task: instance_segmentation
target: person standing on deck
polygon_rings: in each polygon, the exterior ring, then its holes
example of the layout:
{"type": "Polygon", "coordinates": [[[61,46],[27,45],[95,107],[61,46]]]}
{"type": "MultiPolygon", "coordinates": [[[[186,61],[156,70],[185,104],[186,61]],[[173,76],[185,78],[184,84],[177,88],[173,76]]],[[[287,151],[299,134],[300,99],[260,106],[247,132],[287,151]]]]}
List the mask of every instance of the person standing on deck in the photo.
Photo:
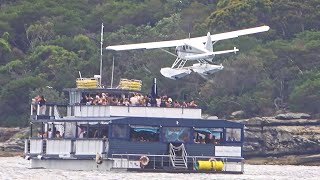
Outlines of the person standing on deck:
{"type": "Polygon", "coordinates": [[[46,109],[46,101],[43,95],[41,96],[40,97],[39,101],[40,111],[40,115],[45,115],[46,109]]]}

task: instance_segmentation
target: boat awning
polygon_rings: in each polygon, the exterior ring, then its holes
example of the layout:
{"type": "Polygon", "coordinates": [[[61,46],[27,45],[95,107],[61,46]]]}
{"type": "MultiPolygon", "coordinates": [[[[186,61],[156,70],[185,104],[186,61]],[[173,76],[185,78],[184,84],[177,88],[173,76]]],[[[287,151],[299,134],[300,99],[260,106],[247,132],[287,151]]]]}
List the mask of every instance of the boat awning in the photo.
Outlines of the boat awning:
{"type": "Polygon", "coordinates": [[[215,134],[219,133],[223,131],[222,128],[194,128],[194,130],[199,132],[206,133],[215,134]]]}
{"type": "Polygon", "coordinates": [[[137,126],[131,125],[130,127],[136,132],[146,132],[155,133],[159,133],[159,127],[143,126],[137,126]]]}

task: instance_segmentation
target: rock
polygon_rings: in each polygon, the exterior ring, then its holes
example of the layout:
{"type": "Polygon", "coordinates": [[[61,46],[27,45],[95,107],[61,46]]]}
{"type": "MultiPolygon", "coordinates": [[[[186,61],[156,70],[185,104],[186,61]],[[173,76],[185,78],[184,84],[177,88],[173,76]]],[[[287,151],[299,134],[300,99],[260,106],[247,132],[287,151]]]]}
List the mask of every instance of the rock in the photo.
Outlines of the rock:
{"type": "Polygon", "coordinates": [[[15,133],[15,134],[10,137],[9,139],[2,143],[1,142],[0,149],[1,151],[12,152],[23,152],[24,148],[24,141],[25,137],[27,137],[29,132],[29,128],[23,128],[25,129],[20,129],[20,131],[15,133]]]}
{"type": "Polygon", "coordinates": [[[245,121],[244,120],[244,124],[249,125],[261,125],[264,120],[262,118],[258,117],[254,117],[254,118],[249,119],[245,121]]]}
{"type": "Polygon", "coordinates": [[[287,113],[283,114],[279,114],[274,117],[277,119],[284,120],[299,119],[309,119],[311,116],[309,114],[303,113],[287,113]]]}
{"type": "Polygon", "coordinates": [[[245,112],[241,110],[239,111],[232,112],[230,117],[233,118],[239,119],[240,118],[244,118],[245,116],[245,112]]]}

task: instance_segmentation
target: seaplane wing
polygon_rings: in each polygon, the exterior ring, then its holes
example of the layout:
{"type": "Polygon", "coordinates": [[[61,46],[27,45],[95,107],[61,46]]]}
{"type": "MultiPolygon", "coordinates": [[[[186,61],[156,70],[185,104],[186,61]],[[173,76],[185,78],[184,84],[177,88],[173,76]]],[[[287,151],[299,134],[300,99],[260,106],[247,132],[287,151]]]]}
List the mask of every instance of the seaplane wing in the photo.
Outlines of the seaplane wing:
{"type": "Polygon", "coordinates": [[[111,50],[120,51],[127,50],[144,49],[153,49],[169,47],[183,46],[185,44],[184,41],[185,40],[170,40],[172,41],[166,41],[154,42],[144,43],[132,44],[120,45],[110,46],[106,47],[107,50],[111,50]]]}
{"type": "MultiPolygon", "coordinates": [[[[198,42],[205,43],[207,40],[207,36],[200,36],[202,37],[191,38],[178,40],[162,41],[156,42],[142,43],[132,44],[120,45],[110,46],[106,47],[107,50],[111,50],[120,51],[126,50],[145,49],[155,49],[160,48],[173,47],[182,46],[188,44],[185,42],[198,42]]],[[[228,39],[234,38],[245,35],[253,34],[261,32],[264,32],[269,30],[269,26],[261,26],[259,27],[251,28],[223,33],[211,35],[211,41],[213,42],[228,39]]]]}

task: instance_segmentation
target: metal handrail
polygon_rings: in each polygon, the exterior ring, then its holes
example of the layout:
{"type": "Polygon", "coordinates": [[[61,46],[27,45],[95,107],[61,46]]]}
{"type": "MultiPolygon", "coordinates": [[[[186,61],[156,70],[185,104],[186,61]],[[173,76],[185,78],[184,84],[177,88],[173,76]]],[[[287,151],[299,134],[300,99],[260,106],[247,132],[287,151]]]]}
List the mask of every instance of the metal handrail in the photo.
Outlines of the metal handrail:
{"type": "Polygon", "coordinates": [[[184,144],[182,144],[182,157],[184,161],[185,167],[187,167],[187,154],[184,144]]]}
{"type": "MultiPolygon", "coordinates": [[[[193,162],[193,168],[195,168],[194,166],[196,161],[200,159],[221,159],[224,163],[224,167],[223,171],[227,171],[228,161],[229,160],[242,160],[240,161],[241,165],[241,172],[244,172],[244,158],[238,157],[225,157],[207,156],[191,156],[187,155],[189,156],[185,156],[185,158],[191,158],[193,162]]],[[[129,157],[138,157],[146,155],[146,156],[155,158],[156,157],[162,157],[162,162],[163,160],[163,158],[166,157],[170,158],[174,155],[164,155],[142,154],[111,154],[111,159],[117,158],[116,157],[116,156],[120,156],[121,160],[124,159],[129,159],[129,157]]],[[[170,145],[170,149],[176,149],[178,148],[170,145]]],[[[121,163],[121,166],[123,169],[122,165],[121,163]]],[[[127,166],[126,168],[128,168],[127,166]]],[[[163,162],[162,163],[163,165],[163,162]]],[[[173,164],[174,166],[174,163],[173,164]]]]}
{"type": "Polygon", "coordinates": [[[172,145],[172,143],[170,143],[170,159],[173,166],[174,168],[175,166],[175,156],[176,158],[175,150],[175,146],[172,145]]]}

